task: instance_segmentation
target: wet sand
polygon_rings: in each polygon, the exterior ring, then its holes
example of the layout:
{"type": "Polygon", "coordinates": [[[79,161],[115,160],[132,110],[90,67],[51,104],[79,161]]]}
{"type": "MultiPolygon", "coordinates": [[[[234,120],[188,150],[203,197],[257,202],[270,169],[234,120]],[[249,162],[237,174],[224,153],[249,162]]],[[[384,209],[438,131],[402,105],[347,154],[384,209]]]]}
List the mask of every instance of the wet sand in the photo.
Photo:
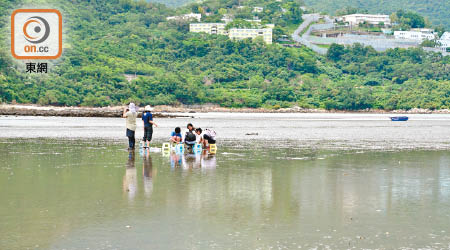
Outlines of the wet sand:
{"type": "MultiPolygon", "coordinates": [[[[193,123],[195,127],[210,128],[216,131],[219,144],[237,145],[244,147],[250,144],[254,147],[261,147],[303,149],[379,150],[450,149],[450,115],[424,114],[409,115],[410,120],[406,122],[391,122],[389,114],[366,114],[316,113],[308,114],[240,113],[175,113],[171,115],[181,118],[155,118],[155,122],[159,125],[153,132],[153,143],[159,145],[167,140],[175,127],[185,128],[188,123],[193,123]],[[184,117],[191,115],[195,118],[184,117]]],[[[121,118],[75,117],[43,117],[8,116],[0,118],[0,138],[44,138],[67,139],[102,139],[118,141],[126,145],[125,128],[125,120],[121,118]]],[[[143,136],[143,125],[140,119],[137,123],[136,139],[140,140],[143,136]]]]}

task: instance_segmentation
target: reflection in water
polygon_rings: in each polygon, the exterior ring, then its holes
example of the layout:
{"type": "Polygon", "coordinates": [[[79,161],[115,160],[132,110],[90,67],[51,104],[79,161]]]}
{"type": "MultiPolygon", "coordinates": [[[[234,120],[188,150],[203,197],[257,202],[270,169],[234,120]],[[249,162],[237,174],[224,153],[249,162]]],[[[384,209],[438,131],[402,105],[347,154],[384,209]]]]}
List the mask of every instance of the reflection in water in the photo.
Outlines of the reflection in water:
{"type": "Polygon", "coordinates": [[[171,169],[180,168],[187,170],[190,169],[200,169],[204,170],[209,169],[216,169],[216,154],[209,154],[205,149],[202,153],[190,154],[179,154],[175,152],[170,152],[169,157],[170,159],[171,169]]]}
{"type": "Polygon", "coordinates": [[[182,155],[180,154],[176,154],[175,152],[171,152],[169,156],[170,156],[170,161],[171,167],[172,169],[179,168],[181,167],[182,163],[182,155]]]}
{"type": "Polygon", "coordinates": [[[144,188],[145,196],[150,197],[153,191],[153,176],[154,178],[153,169],[153,165],[152,158],[151,158],[149,150],[148,149],[142,154],[143,158],[143,170],[144,188]]]}
{"type": "Polygon", "coordinates": [[[133,200],[136,194],[137,190],[137,174],[135,164],[135,154],[134,150],[133,150],[129,152],[128,159],[126,166],[126,170],[125,175],[123,179],[123,186],[124,192],[127,192],[129,200],[133,200]]]}
{"type": "Polygon", "coordinates": [[[201,154],[187,154],[182,157],[182,168],[185,169],[196,169],[201,167],[201,154]]]}
{"type": "Polygon", "coordinates": [[[201,159],[201,164],[202,170],[206,170],[211,169],[209,170],[216,169],[217,162],[216,161],[216,155],[214,154],[205,154],[201,159]]]}

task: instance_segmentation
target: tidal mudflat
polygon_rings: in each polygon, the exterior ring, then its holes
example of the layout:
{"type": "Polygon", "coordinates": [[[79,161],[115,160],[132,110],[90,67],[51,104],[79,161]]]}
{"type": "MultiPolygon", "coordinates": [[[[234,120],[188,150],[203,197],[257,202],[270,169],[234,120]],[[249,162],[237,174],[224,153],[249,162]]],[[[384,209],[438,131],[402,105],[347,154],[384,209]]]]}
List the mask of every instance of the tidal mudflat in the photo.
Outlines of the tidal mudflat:
{"type": "MultiPolygon", "coordinates": [[[[0,249],[285,249],[344,249],[348,248],[365,249],[446,249],[450,247],[450,146],[450,116],[414,116],[406,123],[393,123],[379,115],[323,115],[319,114],[291,116],[279,114],[252,115],[236,114],[205,114],[188,121],[203,127],[213,127],[218,132],[219,148],[217,155],[192,155],[184,156],[136,150],[134,154],[127,151],[122,119],[107,118],[0,117],[0,148],[1,163],[0,170],[0,249]]],[[[159,119],[160,130],[155,130],[155,147],[161,144],[174,126],[186,124],[188,119],[159,119]]]]}

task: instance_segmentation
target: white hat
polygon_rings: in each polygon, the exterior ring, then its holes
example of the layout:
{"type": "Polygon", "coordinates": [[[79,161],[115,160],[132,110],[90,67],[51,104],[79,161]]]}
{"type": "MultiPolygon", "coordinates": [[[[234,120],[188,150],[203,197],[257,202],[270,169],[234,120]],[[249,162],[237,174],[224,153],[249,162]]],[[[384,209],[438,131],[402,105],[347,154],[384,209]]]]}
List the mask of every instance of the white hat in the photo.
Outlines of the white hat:
{"type": "Polygon", "coordinates": [[[134,103],[130,103],[129,106],[129,111],[133,112],[134,114],[136,111],[136,107],[134,103]]]}
{"type": "Polygon", "coordinates": [[[153,111],[153,108],[149,105],[145,106],[144,112],[145,111],[153,111]]]}

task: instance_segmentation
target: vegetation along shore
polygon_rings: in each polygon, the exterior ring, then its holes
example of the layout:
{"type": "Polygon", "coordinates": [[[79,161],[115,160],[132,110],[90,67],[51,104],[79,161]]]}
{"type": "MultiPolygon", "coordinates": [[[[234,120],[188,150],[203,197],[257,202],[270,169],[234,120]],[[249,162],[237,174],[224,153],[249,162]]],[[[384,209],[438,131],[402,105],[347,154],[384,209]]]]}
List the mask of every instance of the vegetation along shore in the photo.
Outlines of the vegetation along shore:
{"type": "MultiPolygon", "coordinates": [[[[68,20],[65,27],[68,31],[64,43],[64,52],[61,59],[49,65],[49,74],[28,74],[24,72],[24,66],[11,58],[7,36],[0,37],[0,102],[60,106],[82,106],[95,107],[118,106],[133,102],[140,106],[151,105],[168,105],[172,106],[214,104],[226,108],[246,108],[272,111],[293,109],[297,106],[313,110],[344,110],[349,111],[372,110],[450,109],[450,56],[424,51],[421,47],[407,49],[397,48],[380,52],[371,47],[357,43],[347,46],[331,44],[326,55],[318,54],[306,47],[295,43],[290,38],[295,29],[303,22],[302,15],[308,11],[301,8],[304,2],[296,0],[269,0],[235,1],[208,0],[191,3],[171,9],[163,4],[129,0],[93,1],[86,5],[85,1],[47,0],[61,11],[68,20]],[[175,17],[189,13],[201,15],[200,23],[217,23],[231,16],[235,19],[224,28],[253,26],[259,23],[273,27],[273,43],[269,44],[260,39],[232,39],[225,35],[190,32],[190,24],[198,20],[187,20],[175,17]]],[[[0,1],[0,31],[7,35],[9,25],[7,21],[14,8],[33,1],[0,1]]],[[[418,27],[408,19],[400,19],[401,27],[409,28],[418,27]]],[[[419,26],[428,26],[424,20],[419,26]]],[[[438,32],[446,31],[443,26],[438,32]]],[[[407,12],[408,16],[418,16],[407,12]]]]}

